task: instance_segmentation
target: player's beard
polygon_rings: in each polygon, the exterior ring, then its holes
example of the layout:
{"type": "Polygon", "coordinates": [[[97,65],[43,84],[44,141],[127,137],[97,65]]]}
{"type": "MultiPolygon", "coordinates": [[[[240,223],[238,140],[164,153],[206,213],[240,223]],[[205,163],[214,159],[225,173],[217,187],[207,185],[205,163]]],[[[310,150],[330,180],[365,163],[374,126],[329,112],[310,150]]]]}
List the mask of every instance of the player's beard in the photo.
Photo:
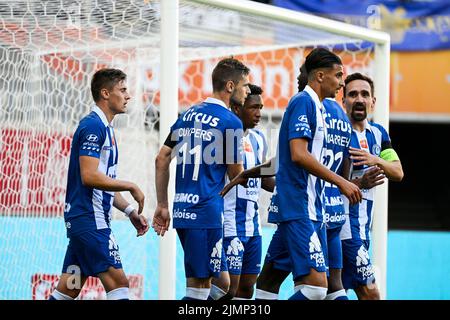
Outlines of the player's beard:
{"type": "Polygon", "coordinates": [[[362,121],[366,119],[367,117],[367,110],[365,105],[361,103],[355,103],[352,107],[352,109],[351,116],[353,120],[358,121],[362,121]],[[358,113],[355,113],[355,107],[364,107],[364,110],[358,110],[358,113]]]}
{"type": "Polygon", "coordinates": [[[233,93],[230,97],[230,105],[233,106],[239,106],[239,108],[243,108],[244,101],[243,103],[243,101],[239,101],[236,97],[237,96],[233,93]]]}

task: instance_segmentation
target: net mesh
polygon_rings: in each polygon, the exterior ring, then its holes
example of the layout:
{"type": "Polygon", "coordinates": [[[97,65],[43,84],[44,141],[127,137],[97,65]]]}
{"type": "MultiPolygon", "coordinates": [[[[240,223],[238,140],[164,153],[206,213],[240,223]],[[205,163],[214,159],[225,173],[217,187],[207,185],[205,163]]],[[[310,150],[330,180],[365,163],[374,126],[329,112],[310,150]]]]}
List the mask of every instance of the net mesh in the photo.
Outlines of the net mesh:
{"type": "MultiPolygon", "coordinates": [[[[155,207],[154,172],[153,162],[159,147],[159,91],[160,1],[126,0],[64,0],[56,1],[34,0],[5,1],[0,0],[0,258],[0,299],[35,299],[48,297],[60,272],[67,242],[63,220],[63,210],[71,139],[79,120],[91,110],[90,79],[95,71],[103,67],[121,68],[128,76],[128,85],[132,98],[128,104],[128,113],[115,117],[114,124],[120,155],[118,178],[136,182],[146,194],[144,214],[150,219],[155,207]]],[[[276,20],[189,1],[180,1],[180,58],[179,103],[181,111],[211,95],[211,71],[220,58],[233,55],[251,68],[251,81],[263,88],[264,110],[260,127],[268,139],[270,156],[275,154],[280,120],[289,99],[297,90],[297,73],[306,54],[316,45],[327,46],[342,57],[347,74],[356,70],[373,75],[373,46],[354,39],[276,20]]],[[[134,281],[130,281],[136,299],[156,299],[158,288],[155,275],[158,271],[158,249],[156,236],[151,233],[137,240],[133,228],[123,217],[123,213],[114,211],[112,228],[119,243],[125,272],[134,281]]],[[[104,297],[95,281],[90,281],[92,289],[81,298],[104,297]]],[[[270,194],[263,192],[261,208],[264,223],[270,194]]],[[[133,198],[123,193],[129,201],[133,198]]]]}

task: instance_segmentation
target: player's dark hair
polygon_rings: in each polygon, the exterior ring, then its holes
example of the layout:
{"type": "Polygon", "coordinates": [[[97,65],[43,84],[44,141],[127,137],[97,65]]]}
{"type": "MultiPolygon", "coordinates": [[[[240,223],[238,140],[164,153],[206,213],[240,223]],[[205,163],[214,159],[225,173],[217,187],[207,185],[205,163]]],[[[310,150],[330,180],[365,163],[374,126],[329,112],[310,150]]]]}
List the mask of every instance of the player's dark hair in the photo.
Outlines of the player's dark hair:
{"type": "Polygon", "coordinates": [[[346,90],[347,84],[355,80],[362,80],[368,82],[371,88],[371,92],[372,98],[374,95],[374,83],[372,79],[371,78],[360,73],[355,73],[348,75],[344,81],[345,85],[343,92],[344,98],[346,95],[346,90]]]}
{"type": "Polygon", "coordinates": [[[259,86],[253,84],[249,84],[250,94],[247,96],[254,95],[261,95],[263,92],[262,88],[259,86]]]}
{"type": "Polygon", "coordinates": [[[93,98],[95,102],[99,101],[100,97],[100,91],[105,88],[110,90],[119,82],[126,79],[126,74],[122,71],[118,69],[105,68],[97,71],[94,73],[91,83],[91,91],[93,98]]]}
{"type": "Polygon", "coordinates": [[[307,73],[305,64],[303,64],[300,68],[300,74],[298,78],[298,90],[299,92],[304,90],[304,89],[308,83],[308,73],[307,73]]]}
{"type": "Polygon", "coordinates": [[[212,84],[214,92],[218,92],[222,91],[225,87],[226,83],[231,80],[236,84],[245,76],[249,74],[250,69],[237,59],[231,58],[226,58],[219,61],[219,62],[214,69],[212,75],[212,84]]]}
{"type": "Polygon", "coordinates": [[[308,54],[305,60],[305,67],[308,74],[317,69],[322,68],[332,68],[335,64],[342,65],[341,59],[335,54],[327,49],[323,48],[315,48],[308,54]]]}

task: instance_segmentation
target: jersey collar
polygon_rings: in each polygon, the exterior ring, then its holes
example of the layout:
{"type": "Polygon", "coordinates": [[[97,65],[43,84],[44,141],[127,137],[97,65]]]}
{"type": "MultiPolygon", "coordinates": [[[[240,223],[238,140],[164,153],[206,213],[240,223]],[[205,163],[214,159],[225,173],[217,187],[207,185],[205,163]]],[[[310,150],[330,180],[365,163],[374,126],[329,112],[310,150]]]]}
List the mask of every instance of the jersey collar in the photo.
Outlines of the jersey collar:
{"type": "Polygon", "coordinates": [[[92,109],[92,111],[96,113],[100,118],[105,126],[111,126],[112,128],[112,122],[110,123],[108,123],[106,116],[102,110],[96,105],[94,105],[92,109]]]}
{"type": "Polygon", "coordinates": [[[308,85],[306,85],[304,89],[311,97],[316,105],[322,110],[323,110],[323,106],[316,92],[308,85]]]}
{"type": "Polygon", "coordinates": [[[206,103],[210,103],[219,105],[227,109],[229,109],[222,100],[217,99],[212,97],[208,97],[205,101],[206,103]]]}
{"type": "MultiPolygon", "coordinates": [[[[367,130],[371,132],[372,132],[372,127],[367,119],[365,119],[364,122],[364,128],[363,133],[366,129],[367,130]]],[[[354,129],[353,130],[353,131],[358,132],[360,132],[354,129]]]]}

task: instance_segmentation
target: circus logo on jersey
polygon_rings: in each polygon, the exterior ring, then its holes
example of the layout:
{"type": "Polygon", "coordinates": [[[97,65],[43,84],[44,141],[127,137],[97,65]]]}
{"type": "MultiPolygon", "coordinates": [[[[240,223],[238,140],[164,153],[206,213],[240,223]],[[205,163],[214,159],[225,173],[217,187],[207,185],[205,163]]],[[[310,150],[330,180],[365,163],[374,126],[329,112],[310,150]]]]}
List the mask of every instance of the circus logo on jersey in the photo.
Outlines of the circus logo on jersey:
{"type": "Polygon", "coordinates": [[[380,153],[381,149],[380,145],[376,144],[374,144],[372,148],[372,154],[377,155],[377,157],[380,153]]]}

